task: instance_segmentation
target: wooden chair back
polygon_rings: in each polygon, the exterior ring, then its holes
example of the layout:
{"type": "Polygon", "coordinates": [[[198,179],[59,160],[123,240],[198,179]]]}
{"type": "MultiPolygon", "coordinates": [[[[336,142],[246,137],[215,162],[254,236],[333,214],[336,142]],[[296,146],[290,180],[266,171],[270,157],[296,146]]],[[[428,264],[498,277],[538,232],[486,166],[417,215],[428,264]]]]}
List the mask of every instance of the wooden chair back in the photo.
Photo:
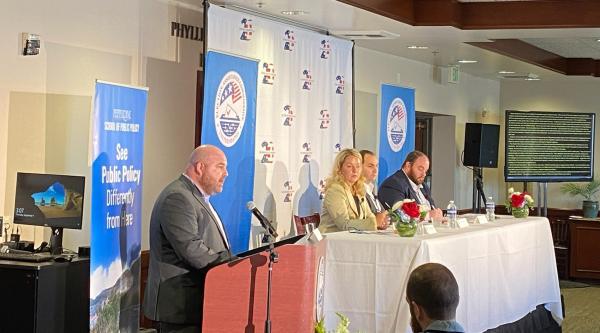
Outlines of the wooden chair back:
{"type": "Polygon", "coordinates": [[[320,221],[320,214],[316,213],[311,215],[302,217],[295,215],[293,216],[295,225],[296,227],[297,235],[306,234],[306,226],[310,224],[314,228],[318,228],[320,221]]]}

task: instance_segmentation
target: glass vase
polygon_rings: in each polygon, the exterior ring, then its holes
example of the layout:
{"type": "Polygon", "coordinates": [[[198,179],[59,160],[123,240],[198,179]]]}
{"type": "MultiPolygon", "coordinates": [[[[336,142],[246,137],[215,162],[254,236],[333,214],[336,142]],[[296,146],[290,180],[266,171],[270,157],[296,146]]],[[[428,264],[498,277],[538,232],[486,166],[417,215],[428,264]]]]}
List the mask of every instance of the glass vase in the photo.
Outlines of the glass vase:
{"type": "Polygon", "coordinates": [[[408,223],[406,223],[401,221],[397,221],[395,224],[395,229],[399,236],[404,237],[413,237],[415,234],[417,230],[417,222],[416,220],[412,220],[408,223]]]}
{"type": "Polygon", "coordinates": [[[523,207],[521,208],[513,208],[511,209],[513,217],[518,218],[525,218],[529,216],[529,208],[527,207],[523,207]]]}

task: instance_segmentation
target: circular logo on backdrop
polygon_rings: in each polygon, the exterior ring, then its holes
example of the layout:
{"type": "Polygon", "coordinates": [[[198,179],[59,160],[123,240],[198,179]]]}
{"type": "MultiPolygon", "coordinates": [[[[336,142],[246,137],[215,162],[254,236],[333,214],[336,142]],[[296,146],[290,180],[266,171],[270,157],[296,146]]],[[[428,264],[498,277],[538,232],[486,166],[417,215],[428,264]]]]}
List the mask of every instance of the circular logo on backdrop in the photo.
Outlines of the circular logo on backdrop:
{"type": "Polygon", "coordinates": [[[233,70],[224,75],[218,87],[215,102],[215,124],[217,135],[220,141],[224,146],[229,147],[233,146],[239,138],[243,129],[246,116],[246,94],[244,84],[239,74],[233,70]]]}
{"type": "Polygon", "coordinates": [[[403,102],[401,98],[395,98],[392,102],[388,110],[387,127],[387,136],[390,147],[395,153],[401,150],[404,144],[406,136],[407,122],[407,116],[405,104],[403,102]]]}

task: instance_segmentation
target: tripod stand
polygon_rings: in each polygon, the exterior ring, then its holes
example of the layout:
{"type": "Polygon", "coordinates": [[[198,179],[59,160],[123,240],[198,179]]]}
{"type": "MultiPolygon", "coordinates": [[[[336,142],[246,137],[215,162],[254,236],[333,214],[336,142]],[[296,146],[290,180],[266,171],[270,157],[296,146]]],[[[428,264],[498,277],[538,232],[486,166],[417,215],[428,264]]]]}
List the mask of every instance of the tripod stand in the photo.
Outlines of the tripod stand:
{"type": "Polygon", "coordinates": [[[482,168],[477,167],[473,167],[473,190],[472,209],[474,213],[480,213],[482,207],[481,202],[483,200],[484,208],[487,202],[483,189],[483,181],[482,168]]]}

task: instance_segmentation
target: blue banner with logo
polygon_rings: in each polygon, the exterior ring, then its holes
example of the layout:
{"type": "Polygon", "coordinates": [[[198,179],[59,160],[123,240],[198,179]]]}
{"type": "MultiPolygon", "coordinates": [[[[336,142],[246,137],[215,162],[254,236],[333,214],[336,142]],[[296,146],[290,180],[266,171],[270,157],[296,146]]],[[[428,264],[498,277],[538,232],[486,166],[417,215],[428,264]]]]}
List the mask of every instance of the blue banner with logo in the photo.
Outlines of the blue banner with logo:
{"type": "Polygon", "coordinates": [[[381,119],[379,149],[379,172],[378,176],[379,184],[390,175],[400,169],[404,160],[408,154],[415,149],[415,90],[411,88],[407,88],[384,84],[381,85],[381,119]]]}
{"type": "Polygon", "coordinates": [[[233,254],[248,250],[251,225],[251,216],[246,207],[247,202],[253,200],[255,131],[258,62],[217,52],[211,51],[207,53],[206,64],[201,144],[212,144],[223,150],[227,157],[229,176],[226,178],[222,193],[211,196],[210,201],[224,224],[233,254]]]}
{"type": "Polygon", "coordinates": [[[139,288],[141,241],[142,175],[144,139],[144,124],[147,100],[147,89],[96,81],[94,108],[91,216],[90,313],[90,332],[137,332],[139,328],[139,315],[140,305],[139,288]]]}

